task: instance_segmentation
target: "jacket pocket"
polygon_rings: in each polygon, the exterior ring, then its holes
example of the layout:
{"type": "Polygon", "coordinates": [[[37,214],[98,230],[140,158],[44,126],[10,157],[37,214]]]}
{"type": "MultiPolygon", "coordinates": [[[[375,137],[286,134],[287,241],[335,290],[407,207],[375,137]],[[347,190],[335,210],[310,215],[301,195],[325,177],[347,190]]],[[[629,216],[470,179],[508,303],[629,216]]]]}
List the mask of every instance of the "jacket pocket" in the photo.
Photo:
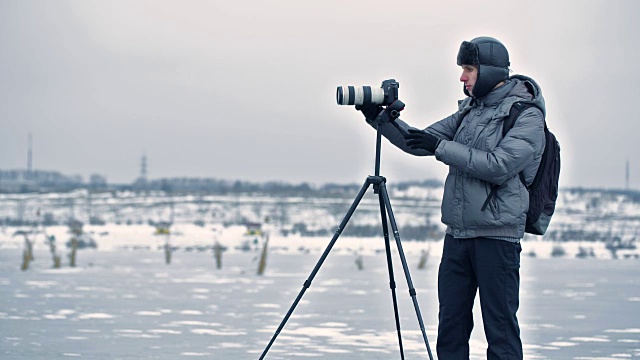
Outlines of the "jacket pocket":
{"type": "Polygon", "coordinates": [[[485,187],[487,199],[484,201],[488,201],[488,208],[492,215],[495,220],[500,220],[500,208],[498,200],[498,193],[501,187],[500,185],[494,192],[493,190],[494,186],[498,186],[499,185],[492,185],[487,182],[485,187]]]}

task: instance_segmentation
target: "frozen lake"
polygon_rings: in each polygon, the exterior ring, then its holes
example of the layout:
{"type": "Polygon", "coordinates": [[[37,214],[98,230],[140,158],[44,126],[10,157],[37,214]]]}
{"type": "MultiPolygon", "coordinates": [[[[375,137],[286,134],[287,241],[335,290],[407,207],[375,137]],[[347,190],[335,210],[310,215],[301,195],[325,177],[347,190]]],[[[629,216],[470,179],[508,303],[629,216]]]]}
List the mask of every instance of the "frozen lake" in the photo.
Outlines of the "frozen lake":
{"type": "MultiPolygon", "coordinates": [[[[162,252],[154,250],[83,250],[78,253],[78,268],[51,269],[50,254],[41,246],[29,271],[20,271],[21,248],[7,248],[0,250],[0,359],[64,359],[72,357],[91,359],[171,359],[199,357],[230,360],[259,358],[320,256],[319,251],[273,251],[269,254],[267,270],[263,276],[256,275],[256,252],[230,252],[223,255],[223,268],[217,271],[211,252],[176,251],[171,265],[165,265],[162,252]]],[[[640,261],[633,259],[622,260],[525,257],[526,247],[522,259],[521,309],[519,313],[526,359],[621,359],[640,358],[640,261]]],[[[329,256],[291,318],[267,355],[266,359],[400,359],[384,252],[364,254],[364,270],[357,270],[353,252],[337,248],[329,256]]],[[[420,251],[405,249],[430,343],[435,356],[437,313],[436,286],[438,255],[434,250],[424,270],[417,269],[420,251]]],[[[426,359],[427,354],[398,257],[393,255],[406,359],[426,359]]],[[[480,315],[476,310],[476,326],[472,338],[472,359],[484,359],[485,346],[480,315]]],[[[440,248],[441,242],[430,244],[440,248]]]]}

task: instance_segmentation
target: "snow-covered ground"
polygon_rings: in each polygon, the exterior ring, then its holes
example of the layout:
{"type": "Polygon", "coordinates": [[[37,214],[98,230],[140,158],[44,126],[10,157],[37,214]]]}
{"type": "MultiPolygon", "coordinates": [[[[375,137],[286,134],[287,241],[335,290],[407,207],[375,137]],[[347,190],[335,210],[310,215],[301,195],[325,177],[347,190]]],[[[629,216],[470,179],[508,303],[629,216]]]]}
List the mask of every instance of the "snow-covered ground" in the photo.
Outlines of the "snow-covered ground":
{"type": "MultiPolygon", "coordinates": [[[[100,251],[133,250],[137,249],[150,250],[161,250],[168,239],[171,246],[183,251],[210,251],[217,241],[225,247],[227,252],[243,252],[242,246],[249,242],[251,249],[260,249],[264,240],[262,236],[246,236],[246,226],[235,225],[225,227],[221,225],[201,226],[188,223],[173,225],[170,236],[157,235],[155,227],[146,224],[90,226],[84,226],[84,232],[95,241],[100,251]]],[[[531,236],[523,241],[523,257],[548,258],[552,257],[571,258],[579,257],[581,249],[588,251],[588,257],[603,259],[612,259],[612,252],[606,248],[604,242],[580,241],[547,241],[531,236]],[[557,252],[560,248],[561,253],[554,253],[554,248],[557,252]]],[[[297,235],[282,235],[267,226],[263,226],[264,232],[270,232],[269,247],[272,251],[282,253],[295,253],[301,250],[319,252],[323,251],[333,235],[325,237],[304,237],[297,235]]],[[[384,243],[381,237],[353,237],[341,235],[335,245],[335,251],[354,252],[365,254],[384,252],[384,243]]],[[[428,249],[432,256],[440,256],[441,240],[437,241],[402,241],[405,251],[418,253],[428,249]]],[[[0,249],[22,249],[24,245],[24,237],[15,233],[15,228],[0,229],[0,249]]],[[[45,228],[47,235],[54,236],[57,240],[59,249],[63,252],[69,252],[63,245],[71,236],[68,227],[59,225],[45,228]]],[[[41,249],[49,248],[42,232],[30,234],[30,239],[41,249]]],[[[619,258],[640,258],[640,249],[621,250],[616,253],[619,258]]]]}
{"type": "MultiPolygon", "coordinates": [[[[131,193],[91,195],[80,192],[66,194],[2,195],[0,238],[0,359],[62,358],[115,359],[207,357],[217,359],[258,359],[333,236],[306,237],[296,234],[283,235],[281,230],[302,222],[312,229],[336,228],[353,199],[348,197],[321,199],[290,198],[280,199],[264,196],[167,196],[163,194],[140,196],[131,193]],[[43,226],[46,215],[60,224],[67,218],[82,219],[84,234],[96,241],[97,248],[78,251],[76,268],[69,267],[67,242],[71,236],[66,225],[43,226]],[[259,221],[268,215],[273,220],[262,229],[270,234],[265,274],[256,275],[264,236],[247,236],[239,221],[259,221]],[[34,258],[27,271],[20,271],[25,234],[34,244],[34,258]],[[55,269],[44,233],[55,238],[63,268],[55,269]],[[224,246],[221,269],[217,269],[212,248],[217,241],[224,246]],[[153,223],[172,220],[169,235],[157,235],[153,223]],[[35,226],[12,226],[7,219],[35,221],[35,226]],[[164,244],[174,248],[169,266],[165,263],[164,244]],[[91,216],[102,219],[105,225],[88,225],[91,216]]],[[[605,236],[635,237],[640,223],[640,207],[635,199],[615,194],[576,191],[561,193],[558,210],[550,229],[554,237],[526,237],[523,242],[520,319],[526,359],[617,359],[640,358],[640,251],[633,249],[611,253],[602,240],[605,236]]],[[[382,237],[355,237],[344,234],[338,240],[266,359],[329,357],[333,359],[400,359],[382,237]],[[361,259],[362,271],[355,264],[361,259]]],[[[434,357],[437,325],[437,268],[442,246],[441,237],[428,241],[403,240],[403,245],[434,357]],[[426,259],[426,267],[419,269],[418,264],[426,259]]],[[[399,226],[418,222],[436,224],[439,217],[439,190],[412,187],[390,193],[399,226]]],[[[394,267],[407,360],[427,357],[397,251],[392,242],[394,267]]],[[[377,225],[380,211],[375,197],[366,197],[352,222],[377,225]]],[[[480,312],[476,309],[476,325],[471,342],[472,359],[484,359],[485,343],[480,312]]]]}

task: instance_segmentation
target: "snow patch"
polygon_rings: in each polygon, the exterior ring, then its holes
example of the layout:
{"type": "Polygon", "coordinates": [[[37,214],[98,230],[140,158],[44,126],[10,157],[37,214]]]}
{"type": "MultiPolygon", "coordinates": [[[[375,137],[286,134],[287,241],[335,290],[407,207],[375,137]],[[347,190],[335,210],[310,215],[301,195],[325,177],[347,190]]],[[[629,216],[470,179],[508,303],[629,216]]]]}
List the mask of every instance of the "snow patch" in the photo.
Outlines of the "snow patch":
{"type": "Polygon", "coordinates": [[[631,328],[627,329],[609,329],[604,331],[604,332],[609,333],[633,333],[640,334],[640,328],[631,328]]]}
{"type": "Polygon", "coordinates": [[[191,329],[191,332],[195,334],[207,335],[220,336],[240,336],[248,334],[246,332],[238,331],[220,331],[213,329],[191,329]]]}
{"type": "Polygon", "coordinates": [[[105,313],[91,313],[87,314],[83,314],[78,316],[78,319],[84,320],[91,319],[109,319],[114,318],[113,316],[105,313]]]}
{"type": "Polygon", "coordinates": [[[57,320],[64,319],[68,318],[64,315],[52,314],[46,314],[42,316],[44,317],[43,318],[51,320],[57,320]]]}
{"type": "Polygon", "coordinates": [[[167,334],[178,335],[182,333],[182,332],[177,330],[161,329],[152,329],[148,331],[149,333],[158,334],[167,334]]]}
{"type": "Polygon", "coordinates": [[[254,304],[253,307],[260,308],[270,308],[277,309],[281,308],[281,305],[277,304],[261,303],[263,304],[254,304]]]}
{"type": "Polygon", "coordinates": [[[606,342],[610,342],[610,340],[606,338],[596,337],[573,337],[569,339],[573,341],[586,342],[600,342],[604,343],[606,342]]]}
{"type": "Polygon", "coordinates": [[[43,289],[49,288],[53,286],[58,285],[58,282],[54,281],[36,281],[32,280],[30,281],[26,281],[25,284],[31,287],[33,287],[43,289]]]}
{"type": "Polygon", "coordinates": [[[161,316],[162,314],[161,312],[157,311],[139,311],[133,314],[143,316],[161,316]]]}
{"type": "Polygon", "coordinates": [[[186,315],[200,315],[204,314],[200,311],[194,310],[184,310],[179,312],[181,313],[179,314],[186,315]]]}
{"type": "Polygon", "coordinates": [[[550,346],[559,347],[565,347],[576,346],[577,344],[578,343],[571,342],[555,341],[557,342],[553,342],[549,343],[550,346]]]}

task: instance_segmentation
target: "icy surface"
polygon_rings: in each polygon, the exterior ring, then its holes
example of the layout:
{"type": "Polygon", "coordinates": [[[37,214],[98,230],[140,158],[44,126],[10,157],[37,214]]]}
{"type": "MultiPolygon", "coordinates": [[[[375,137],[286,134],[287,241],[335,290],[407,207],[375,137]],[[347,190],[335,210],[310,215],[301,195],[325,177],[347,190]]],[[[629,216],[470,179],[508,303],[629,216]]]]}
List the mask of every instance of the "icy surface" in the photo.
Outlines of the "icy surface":
{"type": "MultiPolygon", "coordinates": [[[[91,359],[170,359],[200,357],[216,359],[258,359],[320,257],[320,251],[274,249],[269,253],[267,271],[263,276],[256,275],[258,252],[229,251],[223,255],[223,269],[217,270],[211,252],[174,252],[171,265],[165,265],[162,251],[146,250],[85,250],[79,253],[78,268],[50,269],[49,253],[41,247],[29,271],[19,270],[20,249],[3,249],[0,254],[0,359],[65,359],[71,357],[91,359]]],[[[638,259],[623,260],[523,257],[520,319],[526,359],[615,359],[640,357],[640,296],[638,259]]],[[[344,246],[333,249],[268,354],[266,359],[387,359],[400,358],[384,252],[372,251],[363,255],[364,270],[357,270],[354,253],[344,246]]],[[[439,243],[408,243],[405,251],[431,347],[435,353],[437,318],[436,286],[439,243]],[[416,268],[422,250],[429,248],[431,254],[423,271],[416,268]]],[[[427,355],[397,252],[393,256],[402,327],[403,341],[407,359],[425,359],[427,355]]],[[[476,308],[476,325],[471,342],[472,359],[483,359],[486,346],[479,313],[476,308]]],[[[339,239],[339,243],[356,243],[356,239],[339,239]]]]}

